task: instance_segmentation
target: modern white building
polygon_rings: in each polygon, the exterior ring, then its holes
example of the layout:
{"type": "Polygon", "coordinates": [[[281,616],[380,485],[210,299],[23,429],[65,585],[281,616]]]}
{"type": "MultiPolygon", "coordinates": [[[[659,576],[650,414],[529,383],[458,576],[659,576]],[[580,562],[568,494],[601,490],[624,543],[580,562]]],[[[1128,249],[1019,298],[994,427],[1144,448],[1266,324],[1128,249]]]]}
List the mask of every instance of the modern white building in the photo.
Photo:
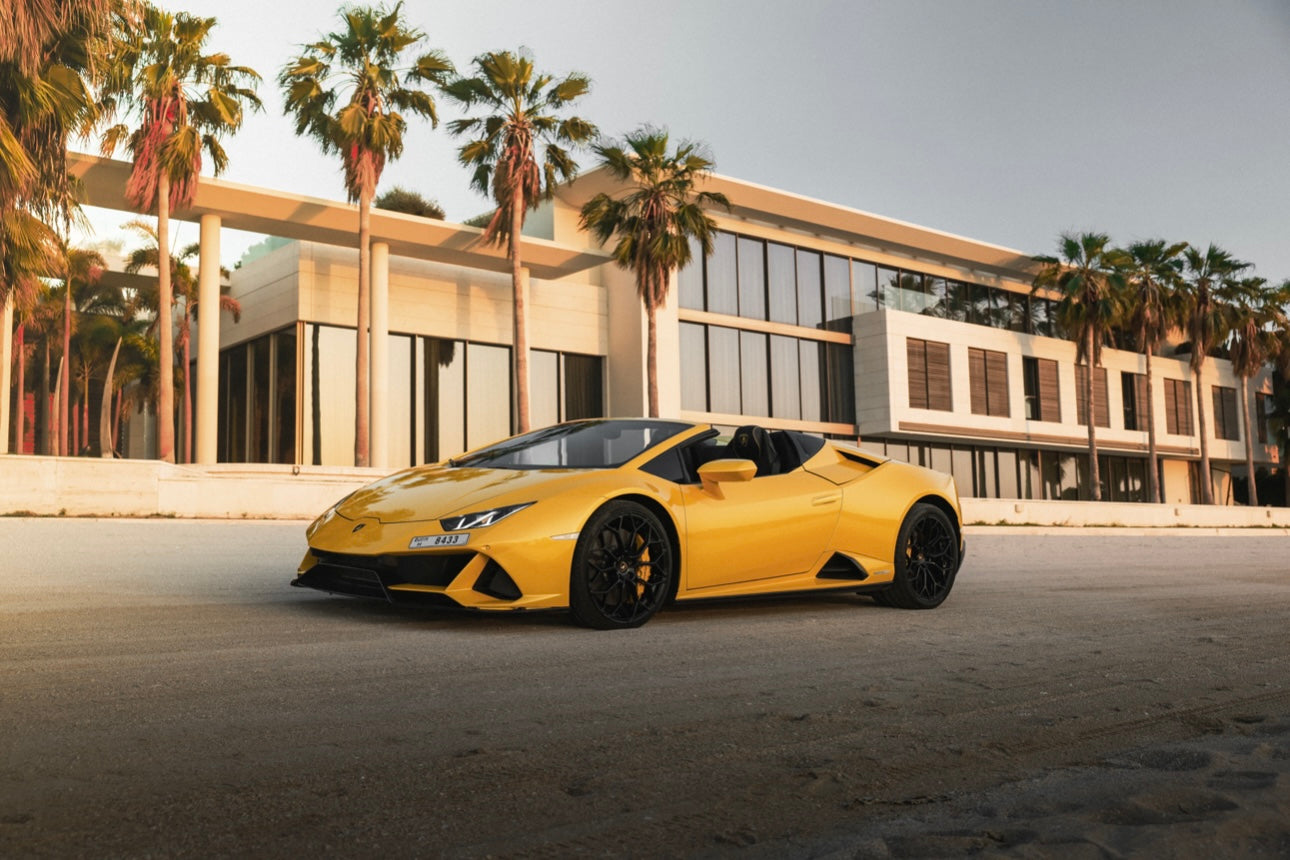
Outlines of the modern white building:
{"type": "MultiPolygon", "coordinates": [[[[754,423],[856,440],[865,448],[953,473],[964,495],[1006,498],[1087,498],[1087,431],[1074,344],[1057,336],[1051,299],[1030,294],[1034,263],[1015,251],[728,178],[714,176],[708,187],[726,194],[734,208],[711,212],[720,229],[712,255],[676,274],[668,305],[658,313],[660,404],[663,415],[733,426],[754,423]]],[[[243,316],[200,331],[208,356],[198,379],[198,461],[352,465],[357,261],[354,207],[203,179],[194,208],[179,217],[202,220],[204,253],[216,253],[220,225],[275,235],[247,254],[230,279],[243,316]],[[218,381],[213,399],[210,348],[218,338],[218,381]]],[[[373,217],[373,464],[391,469],[440,459],[511,433],[511,281],[501,249],[482,246],[475,228],[378,211],[373,217]]],[[[646,410],[645,317],[631,273],[616,268],[578,225],[578,208],[595,193],[614,190],[607,173],[593,170],[528,218],[524,252],[529,280],[533,427],[577,417],[641,415],[646,410]]],[[[1245,433],[1254,433],[1256,464],[1277,463],[1262,417],[1271,388],[1266,372],[1250,383],[1252,429],[1242,426],[1238,382],[1226,360],[1210,359],[1199,385],[1175,343],[1152,361],[1156,432],[1166,502],[1198,501],[1199,433],[1207,433],[1217,501],[1232,500],[1231,472],[1244,473],[1245,433]],[[1205,397],[1207,426],[1198,423],[1196,397],[1205,397]]],[[[1107,348],[1095,376],[1094,416],[1102,459],[1103,498],[1142,501],[1146,492],[1146,358],[1134,352],[1107,348]]],[[[92,204],[113,205],[111,185],[128,165],[80,156],[92,204]]]]}

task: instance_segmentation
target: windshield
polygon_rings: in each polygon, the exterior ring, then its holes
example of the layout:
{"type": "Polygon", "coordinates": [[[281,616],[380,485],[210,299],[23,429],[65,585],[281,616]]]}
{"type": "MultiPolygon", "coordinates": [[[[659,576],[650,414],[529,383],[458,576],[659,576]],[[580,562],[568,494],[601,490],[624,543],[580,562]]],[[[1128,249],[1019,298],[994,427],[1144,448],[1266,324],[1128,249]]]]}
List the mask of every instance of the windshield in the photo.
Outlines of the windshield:
{"type": "Polygon", "coordinates": [[[646,420],[594,420],[552,426],[511,438],[475,452],[450,461],[450,465],[508,469],[581,468],[585,469],[618,467],[649,448],[692,426],[684,423],[646,420]]]}

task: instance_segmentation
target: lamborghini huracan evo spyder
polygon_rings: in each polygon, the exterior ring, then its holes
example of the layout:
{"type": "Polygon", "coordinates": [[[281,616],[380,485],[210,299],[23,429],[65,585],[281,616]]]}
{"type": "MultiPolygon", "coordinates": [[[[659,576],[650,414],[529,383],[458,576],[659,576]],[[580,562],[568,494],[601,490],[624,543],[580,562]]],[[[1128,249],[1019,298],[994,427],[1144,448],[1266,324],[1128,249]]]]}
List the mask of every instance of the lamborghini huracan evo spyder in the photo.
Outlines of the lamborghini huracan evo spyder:
{"type": "Polygon", "coordinates": [[[793,592],[840,590],[868,593],[885,605],[914,609],[936,608],[950,593],[964,552],[957,490],[951,477],[801,433],[742,426],[724,443],[709,425],[667,420],[581,420],[536,430],[446,461],[400,472],[358,490],[329,509],[306,529],[309,547],[292,584],[347,595],[498,611],[567,608],[576,622],[599,629],[639,627],[669,601],[793,592]]]}

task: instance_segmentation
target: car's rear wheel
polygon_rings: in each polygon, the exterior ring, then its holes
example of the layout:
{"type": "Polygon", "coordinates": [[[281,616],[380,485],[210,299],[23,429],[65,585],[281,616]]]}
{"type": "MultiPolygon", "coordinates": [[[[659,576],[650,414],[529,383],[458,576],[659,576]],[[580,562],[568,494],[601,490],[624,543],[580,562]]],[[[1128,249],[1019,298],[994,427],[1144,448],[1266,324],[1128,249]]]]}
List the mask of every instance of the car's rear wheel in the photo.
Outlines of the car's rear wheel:
{"type": "Polygon", "coordinates": [[[913,507],[902,524],[897,537],[894,579],[890,588],[878,595],[878,603],[909,609],[930,609],[939,606],[951,592],[959,562],[959,547],[954,528],[948,516],[938,506],[920,502],[913,507]]]}
{"type": "Polygon", "coordinates": [[[617,629],[637,627],[649,620],[667,600],[677,568],[674,553],[666,530],[656,515],[645,507],[631,501],[614,501],[602,506],[591,517],[582,530],[575,550],[570,581],[570,609],[573,620],[585,626],[598,629],[617,629]]]}

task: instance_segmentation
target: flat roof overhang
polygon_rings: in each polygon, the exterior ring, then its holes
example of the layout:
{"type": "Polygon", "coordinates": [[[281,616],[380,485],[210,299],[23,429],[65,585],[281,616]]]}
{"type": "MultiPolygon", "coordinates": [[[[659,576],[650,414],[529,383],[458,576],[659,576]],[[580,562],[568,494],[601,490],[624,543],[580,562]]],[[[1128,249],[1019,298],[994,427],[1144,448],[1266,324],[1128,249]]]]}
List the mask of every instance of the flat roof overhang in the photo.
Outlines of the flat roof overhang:
{"type": "MultiPolygon", "coordinates": [[[[732,203],[730,214],[752,221],[839,240],[850,244],[865,245],[907,257],[1029,282],[1037,271],[1038,264],[1022,252],[748,182],[714,174],[701,184],[701,190],[723,193],[732,203]]],[[[622,188],[603,167],[583,175],[559,192],[559,197],[569,205],[579,207],[597,193],[617,194],[622,188]]],[[[715,209],[712,214],[725,215],[723,210],[715,209]]]]}
{"type": "MultiPolygon", "coordinates": [[[[204,214],[219,215],[223,227],[293,239],[349,247],[357,246],[357,205],[233,183],[201,175],[192,204],[172,215],[176,220],[197,221],[204,214]]],[[[485,244],[479,228],[373,208],[371,220],[373,241],[388,243],[392,255],[509,274],[510,264],[504,247],[485,244]]],[[[129,212],[138,212],[124,197],[132,163],[69,151],[68,170],[83,181],[86,205],[129,212]]],[[[570,247],[546,240],[524,237],[521,244],[523,264],[536,279],[551,280],[593,268],[611,260],[602,252],[570,247]]]]}

